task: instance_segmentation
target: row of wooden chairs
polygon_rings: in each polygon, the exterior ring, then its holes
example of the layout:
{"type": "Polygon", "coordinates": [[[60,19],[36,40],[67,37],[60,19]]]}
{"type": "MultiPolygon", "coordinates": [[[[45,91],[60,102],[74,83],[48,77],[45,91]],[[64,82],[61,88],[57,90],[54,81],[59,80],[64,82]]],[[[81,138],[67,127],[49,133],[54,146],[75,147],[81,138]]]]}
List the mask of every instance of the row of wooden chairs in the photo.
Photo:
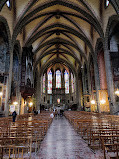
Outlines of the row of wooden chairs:
{"type": "Polygon", "coordinates": [[[64,113],[65,116],[74,127],[76,131],[77,131],[93,150],[100,149],[102,149],[104,153],[104,159],[106,159],[106,154],[111,154],[107,152],[115,153],[117,159],[119,156],[118,154],[119,150],[119,116],[113,115],[106,115],[98,113],[89,112],[77,111],[68,111],[64,113]]]}
{"type": "Polygon", "coordinates": [[[31,158],[31,156],[32,152],[33,152],[37,153],[40,147],[41,141],[43,140],[52,121],[52,118],[50,118],[50,112],[48,113],[49,112],[45,113],[45,112],[37,115],[31,114],[18,115],[16,122],[12,122],[12,117],[5,118],[1,118],[0,121],[2,121],[0,124],[0,157],[1,159],[4,158],[24,158],[25,155],[31,158]]]}

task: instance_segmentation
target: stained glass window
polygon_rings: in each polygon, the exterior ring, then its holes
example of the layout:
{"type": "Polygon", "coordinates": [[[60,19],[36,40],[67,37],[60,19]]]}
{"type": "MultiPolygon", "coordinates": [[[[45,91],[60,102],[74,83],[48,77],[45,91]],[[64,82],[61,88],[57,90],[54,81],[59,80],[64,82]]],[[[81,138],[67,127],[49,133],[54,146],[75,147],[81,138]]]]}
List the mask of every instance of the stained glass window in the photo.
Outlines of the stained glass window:
{"type": "Polygon", "coordinates": [[[10,0],[8,0],[6,3],[8,8],[10,8],[10,0]]]}
{"type": "Polygon", "coordinates": [[[52,74],[51,69],[48,74],[48,94],[52,94],[52,74]]]}
{"type": "Polygon", "coordinates": [[[72,93],[74,93],[74,78],[72,72],[71,74],[71,81],[72,93]]]}
{"type": "Polygon", "coordinates": [[[57,70],[56,73],[56,88],[61,88],[61,74],[60,70],[57,70]]]}
{"type": "Polygon", "coordinates": [[[64,74],[65,84],[65,93],[68,94],[69,92],[69,75],[67,71],[65,70],[64,74]]]}
{"type": "Polygon", "coordinates": [[[44,73],[43,80],[43,93],[45,93],[45,75],[44,73]]]}
{"type": "Polygon", "coordinates": [[[108,7],[110,2],[108,1],[110,0],[105,0],[105,7],[108,7]]]}

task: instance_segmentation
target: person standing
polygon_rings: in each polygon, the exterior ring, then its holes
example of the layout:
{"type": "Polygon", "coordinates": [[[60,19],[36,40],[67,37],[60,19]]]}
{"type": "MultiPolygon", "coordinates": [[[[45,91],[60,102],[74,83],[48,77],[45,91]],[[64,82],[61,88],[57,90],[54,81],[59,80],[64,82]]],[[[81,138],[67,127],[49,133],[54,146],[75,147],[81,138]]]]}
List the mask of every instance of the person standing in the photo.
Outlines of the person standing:
{"type": "Polygon", "coordinates": [[[15,110],[12,114],[13,118],[13,122],[15,122],[15,121],[17,114],[15,110]]]}

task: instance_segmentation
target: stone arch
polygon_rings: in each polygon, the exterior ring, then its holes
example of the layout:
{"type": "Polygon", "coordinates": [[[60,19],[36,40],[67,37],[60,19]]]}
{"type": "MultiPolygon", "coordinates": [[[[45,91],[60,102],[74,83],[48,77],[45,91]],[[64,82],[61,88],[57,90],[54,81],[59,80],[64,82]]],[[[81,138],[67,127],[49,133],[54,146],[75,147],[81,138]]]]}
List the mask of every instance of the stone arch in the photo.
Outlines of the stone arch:
{"type": "Polygon", "coordinates": [[[45,64],[42,69],[40,70],[42,70],[40,74],[41,76],[44,71],[45,70],[53,64],[60,63],[65,63],[71,72],[72,71],[76,76],[76,72],[73,66],[65,60],[61,59],[56,60],[58,59],[53,59],[53,60],[48,62],[46,66],[45,64]]]}
{"type": "Polygon", "coordinates": [[[5,37],[3,39],[6,46],[6,55],[7,53],[6,57],[7,63],[6,62],[7,67],[6,70],[7,68],[6,72],[8,73],[10,71],[9,68],[10,64],[11,60],[10,62],[10,57],[12,54],[12,50],[11,37],[10,30],[6,19],[2,16],[0,16],[0,21],[1,25],[4,25],[4,27],[1,32],[2,32],[3,32],[3,34],[1,33],[2,34],[0,35],[5,37]],[[4,32],[3,31],[4,29],[4,32]]]}
{"type": "Polygon", "coordinates": [[[11,49],[12,51],[11,38],[9,27],[6,19],[2,16],[0,16],[0,43],[1,49],[0,47],[1,54],[0,52],[1,56],[1,62],[0,60],[1,66],[1,71],[0,71],[2,74],[5,73],[7,74],[7,78],[8,80],[8,75],[10,71],[10,61],[11,63],[10,58],[11,55],[12,57],[11,49]]]}
{"type": "Polygon", "coordinates": [[[118,15],[119,13],[119,4],[118,0],[110,0],[110,2],[115,10],[118,15]]]}
{"type": "Polygon", "coordinates": [[[8,38],[8,48],[9,52],[11,52],[12,46],[11,39],[11,35],[10,31],[9,26],[6,19],[2,16],[0,16],[0,23],[1,21],[4,25],[5,26],[8,38]]]}
{"type": "Polygon", "coordinates": [[[20,107],[20,89],[19,85],[20,87],[21,72],[20,63],[21,65],[21,48],[20,43],[18,40],[14,43],[16,44],[13,46],[13,62],[12,73],[11,77],[12,75],[11,79],[12,77],[11,82],[11,87],[10,98],[12,103],[16,101],[17,101],[18,105],[17,103],[15,110],[16,108],[16,110],[19,115],[20,107]]]}
{"type": "Polygon", "coordinates": [[[0,52],[1,56],[1,62],[0,67],[1,65],[1,72],[0,70],[2,78],[4,78],[5,79],[4,84],[5,86],[6,84],[6,88],[4,88],[4,93],[5,91],[8,93],[4,94],[4,96],[5,98],[3,103],[2,101],[2,111],[5,111],[6,116],[9,109],[8,108],[8,99],[10,95],[11,89],[11,71],[12,57],[13,55],[12,50],[11,35],[9,27],[6,19],[2,16],[0,16],[0,19],[1,27],[4,27],[1,30],[0,37],[1,35],[1,54],[0,52]]]}
{"type": "MultiPolygon", "coordinates": [[[[110,0],[110,2],[117,13],[118,15],[119,11],[118,13],[119,8],[119,4],[118,0],[110,0]]],[[[0,12],[5,4],[6,4],[7,0],[2,0],[0,3],[0,12]]],[[[88,7],[89,10],[90,7],[86,5],[87,4],[82,1],[82,3],[88,7]]]]}
{"type": "MultiPolygon", "coordinates": [[[[57,51],[57,49],[55,48],[53,49],[51,49],[49,50],[44,53],[44,51],[45,50],[42,51],[41,56],[39,56],[39,57],[36,62],[35,61],[34,67],[36,67],[40,60],[47,55],[52,54],[52,51],[57,51]],[[44,54],[42,55],[43,52],[44,54]]],[[[59,51],[64,51],[66,55],[67,54],[70,55],[81,65],[81,61],[79,61],[79,60],[74,54],[76,53],[72,52],[71,52],[65,49],[59,49],[59,51]]],[[[53,46],[52,44],[51,46],[53,46]]],[[[48,48],[49,48],[49,47],[48,46],[48,48]]]]}
{"type": "Polygon", "coordinates": [[[110,17],[109,18],[106,30],[105,35],[105,42],[104,40],[105,44],[105,48],[108,49],[108,41],[109,37],[110,29],[113,23],[113,29],[115,26],[119,21],[119,15],[114,15],[110,17]]]}
{"type": "MultiPolygon", "coordinates": [[[[118,70],[119,68],[119,32],[118,28],[119,24],[119,15],[113,15],[115,16],[111,16],[109,19],[106,31],[105,40],[106,49],[108,49],[109,50],[108,55],[110,59],[110,70],[112,77],[112,84],[114,92],[119,88],[119,74],[118,76],[119,72],[118,70]]],[[[115,95],[114,98],[115,98],[115,102],[118,102],[119,101],[119,97],[115,95]]],[[[119,111],[118,109],[117,111],[119,111]]]]}
{"type": "Polygon", "coordinates": [[[115,92],[114,88],[113,75],[111,66],[110,55],[110,51],[108,45],[109,47],[110,35],[110,31],[111,27],[115,28],[114,27],[119,21],[119,15],[114,15],[110,17],[109,18],[106,30],[104,42],[104,51],[105,59],[106,75],[107,79],[108,91],[108,97],[109,95],[108,99],[110,104],[110,110],[112,114],[113,114],[119,111],[118,108],[118,107],[115,102],[115,97],[114,90],[115,92]]]}
{"type": "Polygon", "coordinates": [[[88,40],[84,35],[79,32],[78,32],[71,27],[67,26],[68,25],[64,25],[61,23],[55,23],[53,24],[48,26],[39,31],[33,38],[32,36],[32,40],[31,45],[33,42],[33,41],[37,40],[38,37],[39,39],[39,35],[43,33],[45,33],[45,31],[47,31],[56,27],[58,27],[62,28],[58,30],[60,30],[64,32],[68,33],[72,33],[71,34],[76,36],[82,40],[82,41],[86,41],[85,42],[88,46],[89,47],[92,54],[94,53],[92,45],[90,41],[89,42],[89,38],[88,40]],[[66,30],[61,30],[62,29],[64,29],[66,30]]]}
{"type": "Polygon", "coordinates": [[[39,6],[33,11],[28,14],[23,19],[23,15],[22,17],[17,24],[14,30],[13,37],[12,36],[13,44],[15,39],[16,39],[17,35],[26,21],[33,15],[41,10],[44,10],[42,9],[47,8],[51,6],[59,4],[60,5],[61,5],[74,9],[74,10],[79,12],[87,17],[91,20],[92,24],[96,25],[96,27],[98,23],[98,27],[100,31],[100,32],[102,35],[103,37],[103,33],[100,23],[97,18],[93,15],[93,16],[91,15],[87,12],[81,8],[74,5],[66,2],[64,1],[53,1],[55,2],[44,3],[43,6],[39,6]]]}

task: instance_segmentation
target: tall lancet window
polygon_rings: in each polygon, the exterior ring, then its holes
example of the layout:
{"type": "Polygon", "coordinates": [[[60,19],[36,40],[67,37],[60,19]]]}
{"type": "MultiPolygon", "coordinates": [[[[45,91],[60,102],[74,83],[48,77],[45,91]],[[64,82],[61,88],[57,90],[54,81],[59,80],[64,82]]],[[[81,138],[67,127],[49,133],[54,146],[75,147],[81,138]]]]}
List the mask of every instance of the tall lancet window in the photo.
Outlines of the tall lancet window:
{"type": "Polygon", "coordinates": [[[10,8],[10,0],[8,0],[6,3],[8,8],[10,8]]]}
{"type": "Polygon", "coordinates": [[[71,83],[72,93],[74,93],[74,78],[72,72],[71,74],[71,83]]]}
{"type": "Polygon", "coordinates": [[[61,88],[61,74],[60,70],[57,70],[56,73],[56,88],[61,88]]]}
{"type": "Polygon", "coordinates": [[[43,93],[45,93],[45,75],[44,73],[43,80],[43,93]]]}
{"type": "Polygon", "coordinates": [[[68,94],[69,92],[69,75],[67,71],[65,70],[64,74],[65,84],[65,93],[68,94]]]}
{"type": "Polygon", "coordinates": [[[52,74],[51,69],[48,74],[48,94],[52,94],[52,74]]]}
{"type": "Polygon", "coordinates": [[[105,0],[105,7],[106,9],[109,5],[110,1],[109,0],[105,0]]]}

